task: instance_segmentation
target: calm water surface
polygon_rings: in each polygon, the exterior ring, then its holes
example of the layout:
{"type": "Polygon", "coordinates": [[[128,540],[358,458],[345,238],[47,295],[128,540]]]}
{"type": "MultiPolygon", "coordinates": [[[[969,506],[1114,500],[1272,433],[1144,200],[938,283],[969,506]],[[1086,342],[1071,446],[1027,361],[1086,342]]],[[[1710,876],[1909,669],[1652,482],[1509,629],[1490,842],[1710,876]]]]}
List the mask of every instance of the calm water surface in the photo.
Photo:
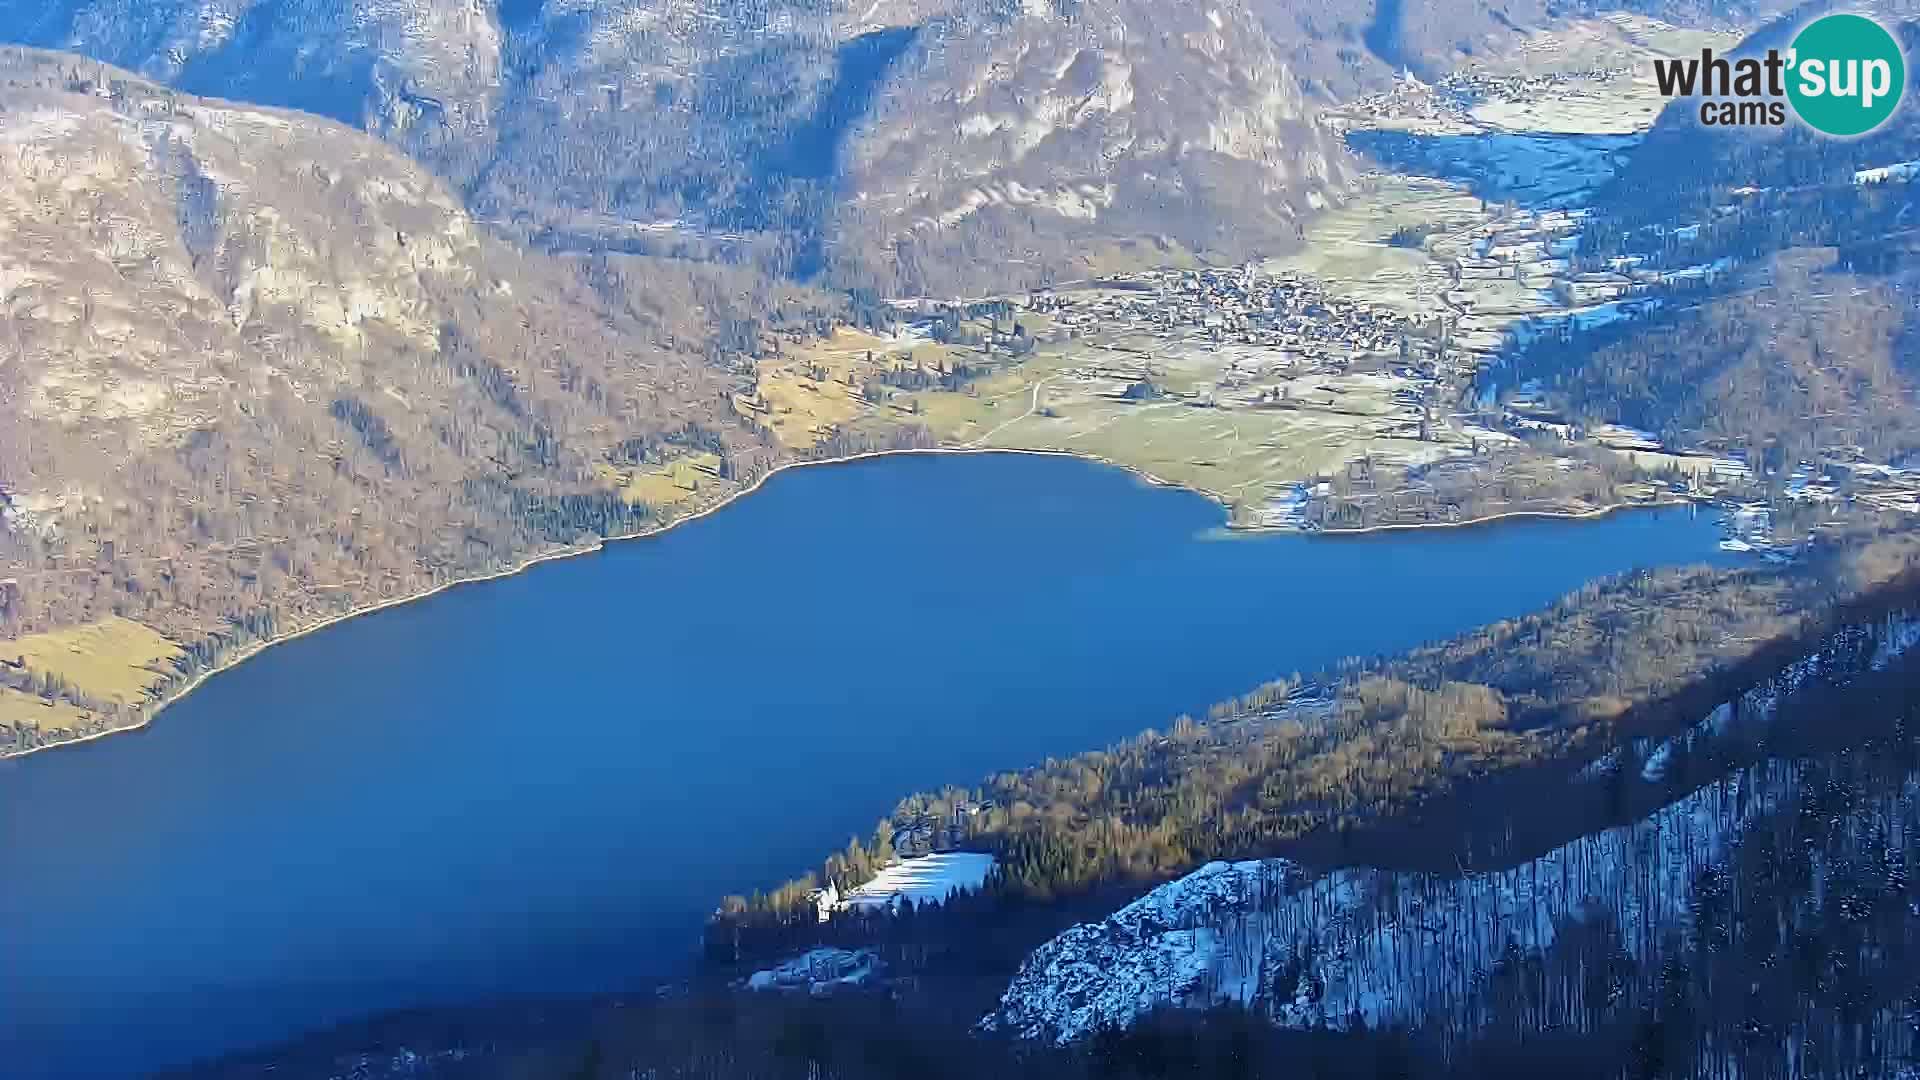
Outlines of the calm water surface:
{"type": "Polygon", "coordinates": [[[0,1076],[119,1075],[274,1039],[363,1011],[508,993],[616,990],[687,968],[704,915],[721,894],[775,884],[871,826],[903,793],[1102,745],[1276,677],[1352,655],[1393,651],[1539,606],[1599,575],[1658,564],[1721,559],[1711,521],[1678,511],[1333,540],[1296,536],[1220,537],[1221,511],[1196,495],[1147,487],[1118,471],[1057,457],[903,457],[784,474],[728,511],[663,535],[355,620],[270,651],[205,685],[146,731],[0,765],[0,1076]]]}

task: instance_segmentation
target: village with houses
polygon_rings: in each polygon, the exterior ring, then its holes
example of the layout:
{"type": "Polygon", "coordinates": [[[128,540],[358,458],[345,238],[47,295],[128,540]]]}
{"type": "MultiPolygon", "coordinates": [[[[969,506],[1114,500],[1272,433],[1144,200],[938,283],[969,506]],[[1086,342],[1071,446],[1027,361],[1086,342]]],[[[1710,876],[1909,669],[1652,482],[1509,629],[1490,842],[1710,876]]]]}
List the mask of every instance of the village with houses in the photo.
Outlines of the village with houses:
{"type": "Polygon", "coordinates": [[[1530,72],[1469,70],[1448,73],[1430,84],[1405,71],[1390,89],[1361,99],[1351,105],[1336,122],[1398,127],[1433,132],[1472,130],[1474,110],[1488,104],[1520,105],[1551,96],[1581,95],[1600,85],[1631,77],[1633,70],[1627,66],[1595,66],[1585,69],[1530,72]]]}
{"type": "MultiPolygon", "coordinates": [[[[1421,153],[1466,156],[1371,174],[1309,223],[1299,251],[1235,266],[1184,265],[1072,282],[1012,296],[888,300],[888,324],[773,341],[735,407],[782,443],[800,451],[913,445],[1071,453],[1208,495],[1226,507],[1229,528],[1332,531],[1456,524],[1518,514],[1585,515],[1625,506],[1687,501],[1727,511],[1729,545],[1782,555],[1826,512],[1911,513],[1920,508],[1916,474],[1833,451],[1783,477],[1761,477],[1730,448],[1662,446],[1658,436],[1615,424],[1586,430],[1508,368],[1516,349],[1643,316],[1736,270],[1729,259],[1676,268],[1636,254],[1581,259],[1586,200],[1648,126],[1662,99],[1649,84],[1647,57],[1720,40],[1623,15],[1602,26],[1537,35],[1505,66],[1472,69],[1429,85],[1410,76],[1332,119],[1351,133],[1420,138],[1421,153]]],[[[714,482],[685,470],[675,478],[639,477],[659,491],[714,482]]]]}
{"type": "Polygon", "coordinates": [[[1210,494],[1228,507],[1230,528],[1326,531],[1458,523],[1517,513],[1583,515],[1617,506],[1687,501],[1729,509],[1729,546],[1776,551],[1772,514],[1754,510],[1778,501],[1910,512],[1920,508],[1920,477],[1900,469],[1835,458],[1803,466],[1773,495],[1739,456],[1664,447],[1655,435],[1617,424],[1585,429],[1554,411],[1536,385],[1502,386],[1502,352],[1540,336],[1584,332],[1649,311],[1675,283],[1720,272],[1719,266],[1660,271],[1617,260],[1604,271],[1575,271],[1581,211],[1468,208],[1454,195],[1453,211],[1477,211],[1431,228],[1398,228],[1374,243],[1412,268],[1364,281],[1330,280],[1274,262],[1215,268],[1171,268],[968,302],[899,301],[892,333],[841,331],[825,346],[795,345],[766,362],[745,407],[785,439],[924,426],[939,446],[1077,453],[1210,494]]]}

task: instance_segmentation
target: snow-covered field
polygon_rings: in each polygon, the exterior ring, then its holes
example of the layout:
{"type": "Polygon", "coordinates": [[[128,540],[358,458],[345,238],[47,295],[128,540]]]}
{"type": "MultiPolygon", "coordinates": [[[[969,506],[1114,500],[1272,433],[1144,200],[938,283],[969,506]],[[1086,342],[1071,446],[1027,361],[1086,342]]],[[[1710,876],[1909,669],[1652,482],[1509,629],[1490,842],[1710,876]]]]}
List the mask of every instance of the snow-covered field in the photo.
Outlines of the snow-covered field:
{"type": "Polygon", "coordinates": [[[1640,317],[1662,306],[1661,298],[1636,298],[1628,300],[1613,300],[1577,308],[1564,308],[1531,316],[1516,323],[1509,332],[1516,343],[1525,344],[1549,332],[1558,332],[1564,324],[1570,324],[1577,330],[1588,331],[1613,323],[1640,317]]]}
{"type": "Polygon", "coordinates": [[[1709,280],[1734,270],[1735,262],[1731,257],[1721,257],[1709,263],[1698,264],[1674,270],[1661,272],[1659,278],[1662,283],[1670,283],[1700,280],[1709,280]]]}
{"type": "Polygon", "coordinates": [[[1854,184],[1863,184],[1910,181],[1920,174],[1920,161],[1907,161],[1884,166],[1856,171],[1853,177],[1854,184]]]}
{"type": "Polygon", "coordinates": [[[808,951],[773,968],[757,971],[746,982],[747,988],[760,991],[783,990],[804,990],[816,994],[823,994],[839,988],[861,985],[869,981],[880,969],[879,958],[870,950],[853,950],[823,947],[808,951]]]}
{"type": "Polygon", "coordinates": [[[981,888],[994,864],[993,855],[983,853],[950,852],[933,854],[897,862],[885,868],[871,881],[848,892],[839,902],[842,908],[874,908],[894,906],[903,898],[917,905],[931,901],[943,901],[959,890],[981,888]]]}

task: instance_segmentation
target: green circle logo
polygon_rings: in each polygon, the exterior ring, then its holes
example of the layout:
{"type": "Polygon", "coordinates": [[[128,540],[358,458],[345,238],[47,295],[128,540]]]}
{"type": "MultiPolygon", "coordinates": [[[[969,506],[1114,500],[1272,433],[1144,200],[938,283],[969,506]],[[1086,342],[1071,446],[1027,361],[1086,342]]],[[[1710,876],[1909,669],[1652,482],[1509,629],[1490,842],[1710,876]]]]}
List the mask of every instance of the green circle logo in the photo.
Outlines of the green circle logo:
{"type": "Polygon", "coordinates": [[[1816,130],[1834,136],[1852,136],[1867,133],[1885,121],[1898,105],[1904,90],[1905,64],[1899,44],[1889,32],[1869,18],[1849,13],[1824,16],[1805,26],[1794,39],[1789,54],[1788,98],[1798,116],[1816,130]]]}

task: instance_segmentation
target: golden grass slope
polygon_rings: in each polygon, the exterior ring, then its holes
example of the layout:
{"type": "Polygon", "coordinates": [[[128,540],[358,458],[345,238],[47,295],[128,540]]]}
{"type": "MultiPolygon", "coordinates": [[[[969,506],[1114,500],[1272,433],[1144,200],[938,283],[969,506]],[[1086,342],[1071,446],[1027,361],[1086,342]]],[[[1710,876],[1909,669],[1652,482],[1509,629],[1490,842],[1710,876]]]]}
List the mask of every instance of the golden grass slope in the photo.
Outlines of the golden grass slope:
{"type": "Polygon", "coordinates": [[[183,653],[178,645],[149,627],[115,615],[99,621],[0,641],[0,660],[21,664],[29,671],[56,676],[85,689],[92,696],[121,705],[139,704],[159,680],[171,672],[170,662],[183,653]]]}

